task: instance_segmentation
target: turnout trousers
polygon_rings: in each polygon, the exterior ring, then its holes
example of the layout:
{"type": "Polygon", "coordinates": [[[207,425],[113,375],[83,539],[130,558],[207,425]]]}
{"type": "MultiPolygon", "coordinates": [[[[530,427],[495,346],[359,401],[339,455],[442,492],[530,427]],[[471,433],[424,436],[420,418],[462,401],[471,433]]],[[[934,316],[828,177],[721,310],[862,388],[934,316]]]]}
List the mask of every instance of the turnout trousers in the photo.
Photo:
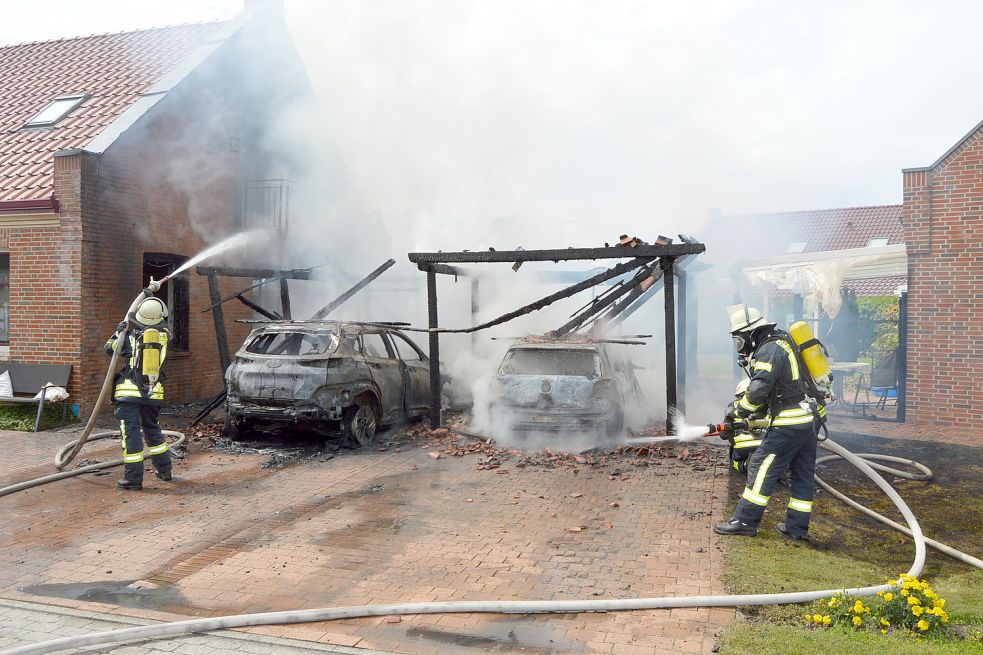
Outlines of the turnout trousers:
{"type": "Polygon", "coordinates": [[[144,472],[144,457],[149,455],[157,473],[166,474],[171,472],[171,459],[169,449],[158,422],[161,406],[157,404],[147,404],[132,402],[116,401],[115,416],[120,421],[124,466],[124,477],[127,482],[142,483],[144,472]],[[147,447],[144,451],[144,440],[147,447]]]}
{"type": "Polygon", "coordinates": [[[809,527],[815,490],[814,475],[818,441],[811,424],[769,428],[761,444],[749,459],[747,485],[732,517],[756,528],[760,522],[775,486],[786,469],[791,471],[791,492],[785,524],[790,536],[805,537],[809,527]]]}

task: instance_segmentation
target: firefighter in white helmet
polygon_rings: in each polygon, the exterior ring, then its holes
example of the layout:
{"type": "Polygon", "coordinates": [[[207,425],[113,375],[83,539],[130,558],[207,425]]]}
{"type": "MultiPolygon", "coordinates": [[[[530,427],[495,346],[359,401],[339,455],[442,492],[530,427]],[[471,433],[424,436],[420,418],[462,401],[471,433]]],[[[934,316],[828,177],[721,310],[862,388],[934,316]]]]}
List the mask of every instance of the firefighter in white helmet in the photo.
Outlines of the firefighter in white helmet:
{"type": "Polygon", "coordinates": [[[125,367],[116,375],[113,399],[116,417],[120,420],[125,477],[116,484],[121,490],[142,490],[145,456],[150,456],[157,478],[167,481],[173,479],[170,453],[158,421],[164,398],[164,391],[160,369],[166,357],[170,333],[167,323],[168,312],[165,303],[156,297],[148,297],[139,306],[136,312],[128,316],[128,320],[120,323],[116,331],[105,344],[108,355],[118,348],[125,367]]]}
{"type": "Polygon", "coordinates": [[[791,539],[806,539],[811,516],[815,486],[814,479],[819,424],[826,411],[810,394],[805,378],[809,374],[802,364],[797,347],[789,335],[764,318],[758,310],[742,304],[728,307],[732,337],[742,366],[746,368],[749,378],[747,390],[733,408],[733,418],[740,419],[763,413],[769,417],[769,424],[761,443],[751,456],[748,465],[746,487],[731,519],[713,526],[714,532],[724,535],[755,535],[773,489],[786,469],[791,472],[791,494],[785,521],[777,525],[777,529],[791,539]]]}

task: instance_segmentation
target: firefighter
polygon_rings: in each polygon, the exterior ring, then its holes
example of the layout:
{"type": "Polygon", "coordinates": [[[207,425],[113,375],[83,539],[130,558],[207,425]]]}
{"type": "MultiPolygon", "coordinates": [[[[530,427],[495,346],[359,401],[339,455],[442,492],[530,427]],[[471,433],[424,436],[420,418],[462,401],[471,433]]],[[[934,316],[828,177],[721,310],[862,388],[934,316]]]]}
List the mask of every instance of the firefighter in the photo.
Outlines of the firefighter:
{"type": "Polygon", "coordinates": [[[168,313],[166,305],[159,298],[149,297],[120,325],[104,346],[109,355],[118,347],[125,366],[116,376],[113,400],[116,418],[120,421],[124,467],[124,478],[118,481],[117,487],[126,490],[142,490],[145,456],[150,456],[157,478],[166,481],[172,480],[172,467],[170,453],[158,422],[160,410],[164,400],[164,390],[160,375],[160,368],[166,356],[170,333],[166,323],[168,313]],[[125,334],[125,340],[120,345],[120,338],[125,334]]]}
{"type": "Polygon", "coordinates": [[[761,412],[767,412],[770,422],[761,444],[749,459],[747,483],[731,520],[713,525],[716,534],[754,536],[775,485],[787,468],[791,475],[791,493],[785,521],[777,525],[778,531],[794,540],[806,538],[813,505],[815,464],[818,441],[818,426],[826,411],[815,398],[810,398],[804,376],[809,374],[801,364],[796,347],[790,336],[765,319],[758,310],[742,304],[728,308],[732,335],[742,366],[746,366],[750,377],[747,390],[733,408],[733,418],[744,419],[761,412]]]}
{"type": "MultiPolygon", "coordinates": [[[[749,458],[762,443],[762,431],[757,429],[738,429],[732,433],[720,435],[730,443],[729,454],[733,470],[744,476],[747,476],[749,458]]],[[[727,415],[733,415],[736,405],[745,394],[751,380],[745,377],[738,384],[735,391],[735,399],[728,408],[727,415]]]]}

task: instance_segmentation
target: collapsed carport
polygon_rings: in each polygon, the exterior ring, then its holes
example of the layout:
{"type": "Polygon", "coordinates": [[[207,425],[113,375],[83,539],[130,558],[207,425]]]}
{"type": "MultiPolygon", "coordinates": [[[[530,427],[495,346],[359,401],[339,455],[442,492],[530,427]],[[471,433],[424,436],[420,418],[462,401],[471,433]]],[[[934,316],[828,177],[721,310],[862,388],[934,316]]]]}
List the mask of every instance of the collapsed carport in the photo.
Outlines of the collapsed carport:
{"type": "MultiPolygon", "coordinates": [[[[660,271],[664,295],[667,429],[671,430],[670,417],[678,405],[678,366],[685,370],[685,338],[678,341],[684,345],[682,354],[677,347],[677,306],[676,279],[679,274],[676,263],[679,258],[704,252],[706,247],[701,243],[686,238],[682,244],[672,244],[670,240],[660,238],[660,243],[649,244],[622,236],[622,244],[597,248],[577,248],[534,250],[503,250],[408,253],[408,259],[427,275],[427,288],[430,382],[430,426],[437,429],[441,423],[440,333],[471,333],[504,323],[617,277],[645,268],[660,271]],[[467,273],[453,264],[510,264],[515,271],[525,262],[546,262],[629,259],[573,285],[482,324],[460,329],[440,328],[438,319],[437,275],[461,276],[467,273]]],[[[644,276],[636,276],[637,280],[622,290],[627,297],[621,299],[619,312],[630,312],[648,298],[649,287],[642,287],[644,276]]],[[[679,316],[685,317],[685,291],[679,294],[679,316]]],[[[608,304],[613,304],[617,298],[608,297],[608,304]]],[[[682,320],[678,323],[685,329],[686,321],[682,320]]]]}

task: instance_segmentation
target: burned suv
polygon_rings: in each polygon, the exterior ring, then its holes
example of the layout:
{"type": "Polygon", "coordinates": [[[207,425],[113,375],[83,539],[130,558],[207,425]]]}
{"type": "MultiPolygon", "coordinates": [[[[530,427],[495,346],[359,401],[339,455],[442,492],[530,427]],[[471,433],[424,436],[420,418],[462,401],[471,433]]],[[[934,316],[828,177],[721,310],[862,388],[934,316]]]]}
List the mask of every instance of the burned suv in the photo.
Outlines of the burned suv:
{"type": "Polygon", "coordinates": [[[341,322],[304,323],[277,322],[254,329],[240,348],[226,374],[227,402],[226,434],[235,439],[253,428],[292,425],[323,433],[341,433],[353,446],[370,443],[379,428],[407,418],[426,415],[429,410],[430,388],[428,359],[421,349],[396,328],[341,322]]]}
{"type": "Polygon", "coordinates": [[[615,435],[623,430],[626,402],[641,395],[631,362],[602,341],[556,341],[532,339],[513,344],[504,357],[496,376],[496,394],[490,408],[492,419],[518,431],[581,432],[615,435]]]}

